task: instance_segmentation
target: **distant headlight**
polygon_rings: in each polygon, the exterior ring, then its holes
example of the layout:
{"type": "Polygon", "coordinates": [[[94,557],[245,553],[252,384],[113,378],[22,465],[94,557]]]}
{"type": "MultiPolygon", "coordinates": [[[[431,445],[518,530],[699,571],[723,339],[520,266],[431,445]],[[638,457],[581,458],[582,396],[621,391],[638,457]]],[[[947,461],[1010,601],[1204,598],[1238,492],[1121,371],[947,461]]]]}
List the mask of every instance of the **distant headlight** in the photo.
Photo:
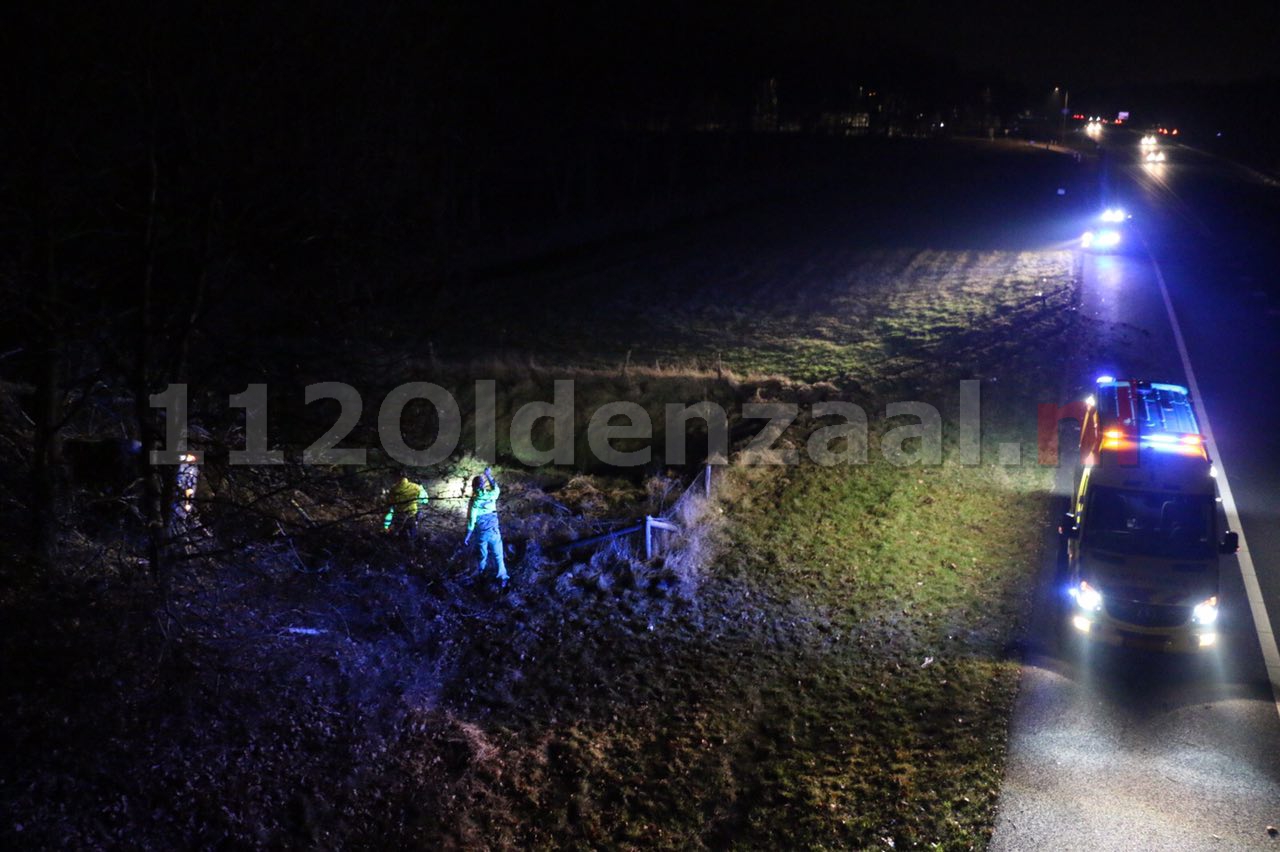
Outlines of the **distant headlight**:
{"type": "Polygon", "coordinates": [[[1102,213],[1101,218],[1103,222],[1119,223],[1125,221],[1126,217],[1126,211],[1122,208],[1109,208],[1102,213]]]}
{"type": "Polygon", "coordinates": [[[1206,626],[1211,625],[1215,623],[1218,615],[1217,602],[1217,596],[1213,596],[1198,604],[1193,609],[1192,616],[1195,623],[1206,626]]]}
{"type": "Polygon", "coordinates": [[[1086,612],[1096,612],[1101,609],[1103,601],[1101,593],[1085,581],[1081,581],[1077,588],[1073,588],[1070,592],[1079,607],[1086,612]]]}

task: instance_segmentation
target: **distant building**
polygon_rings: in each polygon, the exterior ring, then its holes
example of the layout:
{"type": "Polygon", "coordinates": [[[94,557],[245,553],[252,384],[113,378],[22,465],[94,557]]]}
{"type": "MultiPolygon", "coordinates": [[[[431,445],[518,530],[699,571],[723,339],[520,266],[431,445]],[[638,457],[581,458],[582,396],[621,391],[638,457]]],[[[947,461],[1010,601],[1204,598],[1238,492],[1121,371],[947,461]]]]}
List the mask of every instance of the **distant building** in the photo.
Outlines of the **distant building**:
{"type": "Polygon", "coordinates": [[[817,132],[832,135],[843,135],[847,136],[864,135],[869,132],[870,124],[870,115],[866,112],[840,111],[822,112],[819,117],[816,127],[817,132]]]}
{"type": "Polygon", "coordinates": [[[777,79],[771,78],[761,84],[757,92],[752,115],[752,130],[756,132],[776,132],[779,128],[779,108],[777,79]]]}

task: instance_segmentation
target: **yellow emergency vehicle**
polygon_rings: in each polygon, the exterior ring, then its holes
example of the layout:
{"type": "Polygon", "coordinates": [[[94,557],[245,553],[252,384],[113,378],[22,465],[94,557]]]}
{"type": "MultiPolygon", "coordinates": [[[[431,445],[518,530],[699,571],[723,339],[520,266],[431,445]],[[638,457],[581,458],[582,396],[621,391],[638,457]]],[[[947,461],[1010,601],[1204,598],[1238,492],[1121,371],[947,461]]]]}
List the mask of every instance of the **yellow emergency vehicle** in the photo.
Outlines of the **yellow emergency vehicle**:
{"type": "Polygon", "coordinates": [[[1187,388],[1178,384],[1099,377],[1094,394],[1087,402],[1081,433],[1081,464],[1071,510],[1060,524],[1067,541],[1068,621],[1073,632],[1113,645],[1176,652],[1196,652],[1216,645],[1219,596],[1219,555],[1234,553],[1239,545],[1236,532],[1219,533],[1215,472],[1197,423],[1187,388]]]}

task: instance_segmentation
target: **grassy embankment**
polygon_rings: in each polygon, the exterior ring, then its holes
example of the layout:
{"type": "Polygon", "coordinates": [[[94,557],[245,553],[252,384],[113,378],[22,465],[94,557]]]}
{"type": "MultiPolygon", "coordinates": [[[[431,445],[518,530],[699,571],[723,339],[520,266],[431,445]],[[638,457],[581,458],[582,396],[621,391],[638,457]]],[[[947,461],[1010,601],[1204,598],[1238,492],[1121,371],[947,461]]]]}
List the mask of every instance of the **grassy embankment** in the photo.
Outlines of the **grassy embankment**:
{"type": "Polygon", "coordinates": [[[788,301],[776,294],[735,306],[732,323],[717,315],[694,316],[679,332],[736,369],[765,371],[802,380],[835,379],[873,412],[868,465],[730,468],[717,498],[725,517],[690,623],[673,618],[653,657],[643,659],[651,639],[626,653],[653,697],[624,716],[616,706],[594,722],[588,714],[552,736],[567,752],[577,787],[564,820],[519,832],[516,837],[673,845],[732,842],[783,847],[982,847],[989,835],[1003,764],[1005,732],[1017,680],[1017,655],[1008,654],[1039,560],[1050,473],[1035,466],[1032,446],[1034,405],[1056,382],[1072,300],[1069,254],[919,252],[900,264],[878,255],[845,279],[851,286],[787,294],[809,311],[767,310],[788,301]],[[943,465],[896,467],[880,454],[877,437],[894,424],[873,414],[887,400],[919,398],[937,403],[952,426],[954,394],[947,381],[981,376],[988,401],[983,465],[961,465],[949,444],[943,465]],[[1021,466],[996,466],[995,444],[1016,439],[1026,442],[1021,466]],[[730,344],[746,327],[753,333],[738,347],[730,344]]]}
{"type": "MultiPolygon", "coordinates": [[[[665,361],[624,381],[645,403],[702,385],[731,398],[852,398],[872,414],[868,464],[830,468],[732,466],[724,472],[693,549],[666,564],[642,565],[627,553],[603,552],[586,563],[559,562],[527,549],[513,567],[514,589],[498,598],[428,553],[406,558],[341,526],[313,552],[291,553],[284,539],[193,562],[160,615],[69,601],[63,617],[34,619],[11,597],[12,642],[34,642],[63,661],[55,672],[17,672],[32,691],[9,700],[14,733],[44,757],[37,782],[12,788],[28,842],[250,843],[313,842],[322,845],[566,846],[981,847],[991,826],[1017,664],[1006,652],[1035,569],[1048,478],[1025,450],[1021,467],[995,467],[993,444],[1013,436],[1028,442],[1036,395],[1055,383],[1073,296],[1066,253],[928,252],[833,255],[798,288],[757,287],[730,308],[691,301],[686,311],[632,317],[665,361]],[[934,402],[949,417],[956,379],[982,377],[987,407],[985,464],[933,466],[894,467],[879,453],[883,403],[902,398],[934,402]],[[70,701],[53,727],[42,694],[70,701]],[[112,653],[94,653],[113,629],[112,653]],[[91,705],[101,723],[81,718],[91,705]]],[[[508,536],[519,541],[522,511],[557,516],[594,498],[542,494],[513,471],[508,536]]],[[[614,368],[580,371],[582,404],[605,398],[620,380],[614,368]]],[[[560,373],[550,367],[526,369],[530,393],[560,373]]]]}

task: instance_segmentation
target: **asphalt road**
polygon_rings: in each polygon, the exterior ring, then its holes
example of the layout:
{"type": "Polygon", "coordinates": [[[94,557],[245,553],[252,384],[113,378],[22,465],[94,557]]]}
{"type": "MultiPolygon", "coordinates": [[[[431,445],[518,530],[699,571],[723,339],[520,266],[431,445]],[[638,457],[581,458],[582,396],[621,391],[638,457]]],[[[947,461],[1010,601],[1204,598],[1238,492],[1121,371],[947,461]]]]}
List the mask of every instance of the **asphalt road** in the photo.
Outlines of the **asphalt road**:
{"type": "MultiPolygon", "coordinates": [[[[1073,655],[1059,642],[1059,594],[1053,583],[1056,531],[1046,531],[1046,550],[1012,734],[992,849],[1280,849],[1267,827],[1280,827],[1280,685],[1265,667],[1263,645],[1275,636],[1259,636],[1237,558],[1223,561],[1220,646],[1201,660],[1093,648],[1073,655]]],[[[1263,605],[1273,626],[1280,626],[1280,277],[1280,190],[1253,173],[1184,148],[1171,147],[1167,164],[1151,166],[1136,161],[1136,136],[1108,142],[1107,194],[1135,211],[1134,229],[1146,248],[1113,255],[1083,257],[1084,310],[1091,321],[1082,339],[1080,371],[1066,382],[1068,398],[1082,398],[1095,376],[1104,372],[1185,382],[1187,378],[1162,291],[1164,282],[1217,444],[1216,459],[1228,475],[1263,605]]],[[[1057,485],[1065,507],[1075,459],[1064,458],[1057,485]]]]}

